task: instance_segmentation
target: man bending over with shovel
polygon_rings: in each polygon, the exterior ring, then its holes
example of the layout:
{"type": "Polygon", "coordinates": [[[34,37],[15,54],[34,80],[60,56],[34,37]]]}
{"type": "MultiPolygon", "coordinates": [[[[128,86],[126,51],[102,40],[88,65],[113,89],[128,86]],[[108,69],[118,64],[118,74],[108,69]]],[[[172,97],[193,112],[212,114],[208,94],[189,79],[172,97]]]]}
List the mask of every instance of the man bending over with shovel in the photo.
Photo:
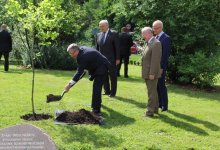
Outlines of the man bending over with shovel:
{"type": "Polygon", "coordinates": [[[84,69],[88,70],[88,72],[90,76],[89,80],[94,82],[93,83],[92,104],[92,112],[97,115],[101,116],[101,101],[102,103],[101,94],[102,86],[105,79],[107,75],[108,69],[110,65],[110,64],[105,56],[104,56],[98,51],[96,49],[84,46],[78,47],[77,44],[73,43],[68,46],[67,51],[72,58],[76,58],[77,60],[78,66],[77,71],[70,82],[66,85],[64,91],[68,92],[71,87],[79,80],[81,76],[84,72],[84,69]]]}

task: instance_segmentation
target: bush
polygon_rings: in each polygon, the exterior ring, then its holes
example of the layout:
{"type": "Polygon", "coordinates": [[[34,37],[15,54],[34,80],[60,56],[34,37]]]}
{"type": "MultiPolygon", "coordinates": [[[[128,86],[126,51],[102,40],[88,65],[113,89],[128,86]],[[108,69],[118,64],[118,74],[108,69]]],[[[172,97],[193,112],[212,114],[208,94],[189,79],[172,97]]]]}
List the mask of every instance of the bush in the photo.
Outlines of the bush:
{"type": "Polygon", "coordinates": [[[197,84],[200,86],[212,85],[214,81],[214,76],[217,72],[220,73],[219,69],[215,68],[217,63],[217,57],[206,55],[211,54],[215,55],[219,49],[219,45],[216,44],[219,43],[220,36],[218,36],[220,31],[220,14],[218,10],[220,9],[220,1],[214,0],[209,1],[197,0],[193,1],[179,0],[174,0],[170,1],[164,0],[133,0],[125,1],[127,0],[122,0],[113,5],[112,13],[111,14],[115,13],[114,23],[119,27],[124,25],[124,23],[128,21],[135,25],[135,36],[139,41],[138,33],[140,36],[140,30],[145,26],[152,26],[153,21],[159,19],[163,21],[164,25],[164,30],[171,38],[172,43],[171,56],[168,63],[168,79],[173,82],[182,82],[190,84],[192,83],[197,84]],[[206,65],[210,65],[209,71],[206,65]],[[197,54],[198,50],[203,52],[197,54]],[[205,73],[207,69],[210,73],[205,73]],[[193,61],[194,57],[197,60],[193,61]],[[203,64],[206,68],[203,68],[203,64]],[[195,63],[195,65],[191,64],[195,63]]]}
{"type": "Polygon", "coordinates": [[[72,70],[77,68],[76,60],[71,58],[67,52],[66,49],[67,46],[62,46],[58,47],[54,45],[49,47],[43,47],[38,53],[37,51],[36,58],[36,62],[35,66],[39,68],[55,69],[64,70],[72,70]]]}
{"type": "Polygon", "coordinates": [[[198,51],[200,52],[196,52],[194,55],[190,55],[182,57],[182,61],[181,62],[178,66],[178,72],[180,75],[179,81],[183,83],[190,83],[195,84],[201,87],[207,87],[211,86],[215,83],[216,79],[216,77],[220,71],[220,59],[219,55],[215,55],[215,56],[211,54],[210,56],[206,56],[203,51],[198,51]]]}

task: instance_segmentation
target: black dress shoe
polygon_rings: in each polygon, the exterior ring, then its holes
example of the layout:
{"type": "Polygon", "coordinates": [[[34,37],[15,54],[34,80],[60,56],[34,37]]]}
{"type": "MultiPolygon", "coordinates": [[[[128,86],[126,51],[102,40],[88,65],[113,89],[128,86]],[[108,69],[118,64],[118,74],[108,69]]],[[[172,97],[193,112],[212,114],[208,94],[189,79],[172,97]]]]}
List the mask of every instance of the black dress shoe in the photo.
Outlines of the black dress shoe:
{"type": "Polygon", "coordinates": [[[153,117],[154,115],[154,114],[148,111],[144,113],[144,116],[147,117],[153,117]]]}
{"type": "Polygon", "coordinates": [[[109,97],[115,97],[115,95],[111,94],[110,93],[109,97]]]}
{"type": "Polygon", "coordinates": [[[92,109],[92,113],[96,115],[97,116],[101,116],[102,115],[100,110],[96,109],[92,109]]]}
{"type": "Polygon", "coordinates": [[[164,112],[162,111],[167,111],[168,109],[164,107],[162,107],[161,111],[164,112]]]}
{"type": "Polygon", "coordinates": [[[125,78],[129,78],[129,76],[128,75],[124,75],[125,78]]]}
{"type": "Polygon", "coordinates": [[[155,109],[154,114],[159,114],[158,110],[156,110],[155,109]]]}
{"type": "Polygon", "coordinates": [[[110,93],[103,93],[105,94],[101,94],[104,95],[110,95],[110,93]]]}

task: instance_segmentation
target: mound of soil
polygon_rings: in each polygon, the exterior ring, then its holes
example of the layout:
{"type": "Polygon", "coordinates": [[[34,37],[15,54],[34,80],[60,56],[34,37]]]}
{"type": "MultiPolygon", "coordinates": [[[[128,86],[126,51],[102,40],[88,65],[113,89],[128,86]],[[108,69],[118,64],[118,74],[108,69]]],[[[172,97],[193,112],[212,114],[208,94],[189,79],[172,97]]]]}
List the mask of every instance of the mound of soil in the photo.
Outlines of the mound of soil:
{"type": "Polygon", "coordinates": [[[98,116],[91,112],[84,109],[81,109],[77,112],[73,112],[65,111],[57,116],[56,121],[61,122],[67,123],[80,124],[101,124],[103,120],[103,118],[99,116],[98,116]]]}
{"type": "Polygon", "coordinates": [[[47,114],[34,114],[36,115],[31,114],[27,114],[22,116],[21,115],[21,119],[28,120],[26,121],[31,121],[46,120],[52,118],[52,116],[47,114]]]}

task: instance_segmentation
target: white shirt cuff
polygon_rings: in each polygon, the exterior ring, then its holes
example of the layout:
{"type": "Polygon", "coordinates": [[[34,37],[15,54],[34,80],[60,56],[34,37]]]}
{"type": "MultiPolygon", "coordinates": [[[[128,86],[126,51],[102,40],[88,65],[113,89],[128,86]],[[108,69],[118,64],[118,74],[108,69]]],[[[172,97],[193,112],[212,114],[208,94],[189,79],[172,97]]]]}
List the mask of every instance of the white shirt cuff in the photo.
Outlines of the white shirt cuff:
{"type": "Polygon", "coordinates": [[[75,84],[76,82],[74,80],[70,80],[69,83],[71,86],[75,84]]]}

